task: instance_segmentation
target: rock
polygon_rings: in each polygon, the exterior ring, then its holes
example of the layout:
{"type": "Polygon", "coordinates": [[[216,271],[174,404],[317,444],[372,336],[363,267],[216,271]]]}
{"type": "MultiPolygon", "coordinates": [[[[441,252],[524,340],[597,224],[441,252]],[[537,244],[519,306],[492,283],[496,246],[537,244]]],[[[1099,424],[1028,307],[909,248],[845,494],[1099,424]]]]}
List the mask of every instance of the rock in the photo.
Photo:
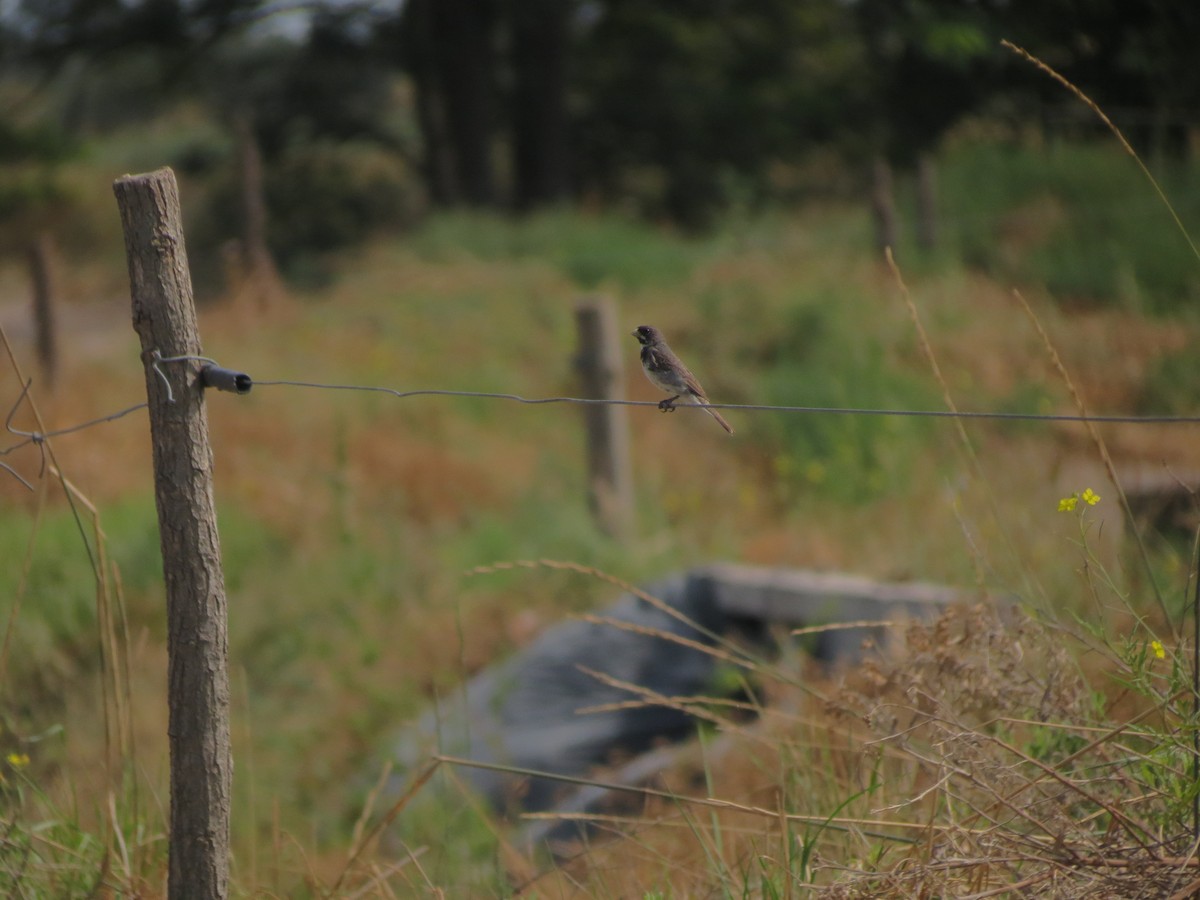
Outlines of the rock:
{"type": "MultiPolygon", "coordinates": [[[[619,757],[637,754],[664,740],[672,742],[692,733],[696,723],[680,710],[659,706],[581,713],[581,709],[636,700],[637,694],[597,679],[585,669],[667,696],[691,696],[705,692],[711,685],[716,662],[711,656],[647,632],[680,636],[708,646],[714,642],[707,634],[628,593],[599,615],[638,628],[637,632],[607,624],[570,620],[549,628],[519,654],[471,679],[462,694],[428,713],[399,740],[396,756],[410,768],[434,751],[479,762],[574,776],[619,757]]],[[[548,810],[573,787],[558,781],[464,766],[459,773],[498,809],[548,810]]],[[[645,591],[708,632],[723,632],[726,620],[712,601],[711,581],[703,576],[679,575],[648,585],[645,591]]]]}

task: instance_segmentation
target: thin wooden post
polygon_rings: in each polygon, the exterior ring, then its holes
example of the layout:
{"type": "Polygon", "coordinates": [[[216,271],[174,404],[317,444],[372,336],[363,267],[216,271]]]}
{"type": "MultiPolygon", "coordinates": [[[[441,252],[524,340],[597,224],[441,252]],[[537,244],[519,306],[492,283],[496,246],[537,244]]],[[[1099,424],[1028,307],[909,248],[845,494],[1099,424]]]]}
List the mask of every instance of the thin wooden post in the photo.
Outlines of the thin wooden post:
{"type": "Polygon", "coordinates": [[[936,250],[939,228],[937,177],[937,168],[934,156],[930,151],[919,155],[916,163],[917,243],[922,250],[929,251],[936,250]]]}
{"type": "Polygon", "coordinates": [[[124,232],[131,287],[133,325],[141,340],[152,439],[155,488],[166,589],[168,632],[168,683],[170,770],[169,898],[223,898],[228,895],[231,768],[226,602],[212,483],[213,457],[209,439],[203,392],[196,375],[196,362],[183,361],[154,364],[156,359],[199,355],[201,351],[174,173],[166,168],[151,173],[120,178],[113,184],[124,232]]]}
{"type": "Polygon", "coordinates": [[[36,352],[43,376],[51,386],[57,377],[58,363],[56,318],[54,310],[56,301],[55,256],[52,238],[44,233],[36,238],[29,248],[30,271],[32,286],[32,310],[35,333],[36,352]]]}
{"type": "Polygon", "coordinates": [[[876,249],[881,253],[888,247],[895,249],[897,240],[897,222],[893,190],[892,166],[885,156],[879,155],[873,160],[871,170],[871,202],[875,228],[876,249]]]}
{"type": "MultiPolygon", "coordinates": [[[[631,460],[628,422],[625,407],[614,405],[589,404],[584,406],[587,452],[589,502],[600,526],[606,533],[618,538],[630,537],[634,516],[631,460]]],[[[579,348],[576,362],[581,378],[582,397],[600,399],[624,399],[624,380],[616,313],[611,297],[597,296],[581,299],[576,308],[579,348]]]]}
{"type": "Polygon", "coordinates": [[[252,117],[249,111],[243,110],[237,114],[234,121],[241,192],[241,267],[243,279],[252,289],[259,309],[268,309],[278,304],[283,294],[282,284],[267,242],[267,213],[261,153],[254,130],[252,117]]]}

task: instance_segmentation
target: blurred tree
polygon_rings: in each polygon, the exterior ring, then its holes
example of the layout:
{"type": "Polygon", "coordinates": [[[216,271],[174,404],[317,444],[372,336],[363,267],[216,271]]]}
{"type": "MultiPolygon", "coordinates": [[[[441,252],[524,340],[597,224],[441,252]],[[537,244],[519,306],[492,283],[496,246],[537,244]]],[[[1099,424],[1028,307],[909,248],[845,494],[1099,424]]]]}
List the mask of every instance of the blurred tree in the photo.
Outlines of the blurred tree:
{"type": "Polygon", "coordinates": [[[512,205],[521,210],[566,198],[570,185],[567,98],[568,61],[574,51],[570,26],[577,7],[574,0],[407,0],[396,20],[380,28],[381,40],[394,46],[397,58],[412,79],[416,94],[415,104],[423,140],[422,170],[431,199],[440,206],[460,202],[478,206],[495,204],[501,199],[494,166],[498,129],[504,128],[512,161],[512,205]]]}
{"type": "MultiPolygon", "coordinates": [[[[1200,36],[1200,4],[1170,0],[1128,0],[1081,3],[1074,0],[1013,0],[1004,17],[1008,37],[1055,68],[1100,104],[1140,150],[1186,150],[1187,131],[1200,124],[1200,67],[1196,67],[1196,43],[1200,36]]],[[[1072,109],[1072,121],[1092,120],[1090,114],[1077,108],[1057,85],[1025,66],[1010,79],[1010,86],[1017,86],[1039,98],[1044,107],[1053,110],[1072,109]]]]}
{"type": "Polygon", "coordinates": [[[602,194],[627,193],[635,182],[655,190],[650,209],[692,226],[704,226],[734,191],[753,203],[769,191],[766,173],[771,163],[794,158],[801,149],[835,133],[860,102],[862,52],[843,3],[838,0],[761,0],[752,4],[723,0],[664,0],[651,4],[633,0],[606,0],[593,4],[594,21],[581,37],[572,83],[578,106],[576,122],[580,184],[602,194]]]}
{"type": "Polygon", "coordinates": [[[259,138],[269,159],[285,152],[288,145],[319,139],[373,141],[405,156],[409,153],[408,136],[392,114],[396,79],[392,62],[383,55],[374,40],[370,22],[357,9],[326,9],[313,14],[306,37],[302,42],[282,41],[270,50],[260,42],[238,45],[235,57],[222,57],[226,74],[219,84],[211,74],[204,83],[222,109],[233,109],[247,104],[254,105],[259,138]]]}
{"type": "MultiPolygon", "coordinates": [[[[1054,83],[997,47],[1002,36],[1024,44],[1116,112],[1153,110],[1158,133],[1178,146],[1183,125],[1195,120],[1200,72],[1192,63],[1194,36],[1200,33],[1200,4],[1147,0],[658,0],[406,0],[385,9],[375,2],[301,2],[312,23],[304,37],[248,38],[244,27],[292,5],[264,0],[17,0],[0,22],[0,47],[50,69],[67,67],[82,57],[124,65],[127,79],[153,82],[138,103],[111,102],[102,114],[111,118],[153,108],[153,90],[201,93],[226,111],[251,105],[267,167],[306,142],[366,140],[406,161],[416,146],[427,195],[437,204],[495,205],[504,196],[522,210],[577,194],[633,202],[644,212],[700,228],[729,203],[755,204],[772,196],[808,148],[827,145],[862,171],[919,167],[919,198],[934,209],[933,149],[953,123],[993,101],[998,91],[1064,106],[1071,102],[1054,83]],[[397,66],[407,75],[408,94],[397,85],[397,66]],[[496,165],[506,150],[512,165],[496,165]]],[[[93,78],[79,77],[78,95],[97,109],[93,78]]],[[[930,244],[937,230],[930,216],[918,234],[930,244]]]]}
{"type": "Polygon", "coordinates": [[[1001,52],[994,29],[997,21],[981,0],[856,0],[853,7],[868,59],[866,70],[870,108],[864,131],[870,164],[877,247],[894,246],[898,238],[892,190],[892,166],[917,170],[918,243],[930,250],[936,239],[936,183],[932,153],[947,130],[968,113],[979,109],[999,84],[1001,52]]]}
{"type": "Polygon", "coordinates": [[[505,11],[508,26],[512,68],[512,151],[514,175],[514,204],[519,210],[564,200],[569,190],[569,159],[567,109],[568,62],[571,53],[570,25],[575,5],[569,0],[507,0],[505,11]]]}
{"type": "Polygon", "coordinates": [[[450,140],[447,132],[445,103],[439,85],[437,54],[433,36],[432,7],[428,0],[408,0],[399,16],[381,23],[376,33],[377,41],[385,50],[393,48],[400,65],[408,72],[414,87],[416,117],[422,138],[420,167],[431,202],[439,206],[446,206],[454,202],[456,194],[454,174],[450,153],[450,140]]]}
{"type": "Polygon", "coordinates": [[[406,166],[415,131],[409,127],[393,61],[379,54],[373,32],[379,17],[361,5],[331,3],[308,6],[303,30],[251,26],[271,17],[282,5],[260,0],[24,0],[14,21],[24,59],[57,80],[55,93],[75,128],[104,128],[136,118],[149,119],[170,102],[201,100],[228,132],[223,141],[200,129],[185,129],[177,143],[165,145],[175,155],[151,160],[150,165],[169,163],[207,180],[192,248],[203,258],[195,272],[218,271],[215,261],[232,235],[242,236],[249,271],[269,271],[264,246],[293,274],[298,263],[311,267],[316,252],[359,240],[377,226],[407,221],[413,213],[415,187],[406,166]],[[251,218],[257,223],[253,236],[244,231],[251,218]],[[253,122],[252,130],[234,128],[236,122],[253,122]]]}
{"type": "Polygon", "coordinates": [[[263,15],[266,4],[261,0],[142,0],[19,0],[19,10],[24,30],[31,35],[28,48],[34,58],[53,64],[77,54],[100,58],[138,47],[151,47],[160,52],[164,62],[172,66],[180,65],[202,48],[210,45],[235,29],[263,15]]]}
{"type": "Polygon", "coordinates": [[[493,132],[498,113],[496,105],[498,0],[407,0],[402,9],[399,30],[401,62],[412,77],[417,95],[417,108],[425,142],[424,170],[431,195],[442,202],[463,202],[476,206],[492,205],[497,199],[493,162],[493,132]]]}

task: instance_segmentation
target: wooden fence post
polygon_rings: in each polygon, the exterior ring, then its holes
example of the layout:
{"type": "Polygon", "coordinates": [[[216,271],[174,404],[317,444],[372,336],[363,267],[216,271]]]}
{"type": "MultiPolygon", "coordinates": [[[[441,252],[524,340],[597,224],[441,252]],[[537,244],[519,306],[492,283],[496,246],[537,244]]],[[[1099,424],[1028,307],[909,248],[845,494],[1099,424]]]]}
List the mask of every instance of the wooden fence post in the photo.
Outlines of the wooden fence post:
{"type": "Polygon", "coordinates": [[[892,167],[886,157],[881,154],[873,159],[870,172],[871,182],[870,195],[875,231],[876,249],[881,253],[890,246],[895,251],[897,239],[897,216],[894,201],[892,167]]]}
{"type": "Polygon", "coordinates": [[[56,301],[55,258],[52,240],[48,234],[43,233],[36,238],[29,248],[29,259],[33,295],[32,302],[36,352],[42,372],[48,384],[52,385],[56,379],[58,367],[56,320],[53,307],[56,301]]]}
{"type": "Polygon", "coordinates": [[[938,211],[937,166],[933,153],[928,151],[920,154],[916,162],[917,243],[922,250],[931,251],[937,247],[939,215],[938,211]]]}
{"type": "MultiPolygon", "coordinates": [[[[600,527],[615,538],[629,538],[633,526],[634,508],[628,422],[625,408],[617,405],[588,404],[584,406],[587,452],[589,501],[600,527]]],[[[581,299],[576,307],[579,349],[576,361],[581,377],[583,398],[624,399],[624,379],[615,309],[610,297],[598,296],[581,299]]]]}
{"type": "Polygon", "coordinates": [[[240,186],[240,209],[242,221],[240,264],[243,283],[250,286],[259,309],[268,309],[277,306],[283,295],[282,282],[267,243],[267,213],[261,153],[254,130],[252,114],[247,110],[241,110],[234,119],[240,186]]]}
{"type": "Polygon", "coordinates": [[[152,438],[154,477],[167,600],[170,771],[169,898],[226,898],[229,875],[229,823],[232,770],[229,724],[226,603],[212,484],[213,461],[202,389],[198,381],[195,362],[172,362],[153,366],[154,359],[198,355],[201,351],[174,173],[166,168],[151,173],[120,178],[113,184],[124,232],[131,287],[133,325],[141,340],[152,438]]]}

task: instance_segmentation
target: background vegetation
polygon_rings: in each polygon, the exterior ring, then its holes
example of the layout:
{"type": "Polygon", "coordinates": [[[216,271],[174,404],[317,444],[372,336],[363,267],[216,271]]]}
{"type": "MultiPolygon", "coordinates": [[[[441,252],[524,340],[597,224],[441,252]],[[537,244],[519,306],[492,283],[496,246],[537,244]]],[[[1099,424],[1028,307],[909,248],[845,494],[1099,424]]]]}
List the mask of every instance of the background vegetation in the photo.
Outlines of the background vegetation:
{"type": "MultiPolygon", "coordinates": [[[[967,422],[965,443],[952,422],[890,417],[734,414],[735,440],[699,417],[632,410],[639,540],[625,547],[600,534],[585,505],[581,424],[571,408],[261,387],[246,397],[211,398],[235,688],[235,884],[244,895],[506,895],[690,896],[702,892],[785,896],[805,883],[848,892],[957,894],[1026,879],[1056,837],[1090,860],[1130,852],[1125,870],[1080,867],[1117,893],[1121,871],[1186,888],[1190,854],[1190,646],[1176,637],[1188,590],[1191,518],[1142,522],[1148,566],[1136,554],[1110,478],[1084,428],[1064,423],[967,422]],[[466,802],[416,800],[349,864],[380,807],[360,816],[394,727],[550,622],[604,603],[615,588],[587,575],[540,570],[469,576],[471,568],[522,558],[568,559],[632,582],[720,557],[977,587],[982,606],[899,636],[898,654],[843,681],[788,658],[745,666],[760,725],[722,719],[702,754],[670,777],[672,788],[744,806],[717,812],[665,799],[650,802],[633,840],[598,848],[540,878],[492,819],[466,802]],[[997,824],[994,798],[1021,789],[1038,823],[997,824]],[[945,861],[986,858],[998,846],[1016,860],[998,874],[945,861]],[[894,814],[894,820],[938,824],[912,845],[905,830],[863,824],[894,814]],[[1111,809],[1132,796],[1128,815],[1155,832],[1153,849],[1111,809]],[[1041,788],[1038,764],[1058,768],[1063,796],[1041,788]],[[1058,502],[1088,488],[1103,499],[1060,512],[1058,502]],[[894,737],[914,709],[925,717],[902,742],[894,737]]],[[[1053,84],[1015,73],[992,39],[1023,39],[1109,102],[1194,234],[1198,175],[1187,151],[1190,77],[1170,54],[1191,13],[1149,5],[1116,29],[1097,9],[1064,25],[1049,3],[1006,21],[981,4],[764,4],[719,18],[712,8],[609,3],[569,7],[562,181],[519,156],[515,11],[500,3],[491,9],[484,164],[465,135],[432,141],[420,104],[460,96],[419,47],[461,48],[465,34],[413,46],[423,3],[396,15],[331,7],[301,39],[246,30],[256,4],[203,4],[64,4],[61,28],[28,3],[7,21],[0,142],[0,321],[49,429],[91,419],[142,399],[111,179],[167,163],[180,174],[207,353],[254,376],[393,386],[573,394],[573,300],[588,291],[615,295],[623,324],[658,323],[723,402],[938,409],[947,390],[961,408],[1070,413],[1076,404],[1011,289],[1022,290],[1092,410],[1193,414],[1199,370],[1190,363],[1200,265],[1132,159],[1065,108],[1053,84]],[[931,151],[937,154],[939,241],[917,242],[917,185],[899,177],[897,260],[942,368],[940,383],[923,355],[894,273],[882,263],[865,197],[867,161],[882,155],[900,167],[931,151]],[[272,253],[286,280],[268,304],[229,251],[243,235],[234,101],[252,98],[272,253]],[[42,231],[58,244],[62,366],[51,387],[34,365],[24,243],[42,231]],[[917,137],[901,133],[900,94],[941,110],[917,137]],[[952,70],[961,96],[913,93],[952,70]]],[[[165,877],[165,626],[145,419],[136,415],[53,440],[52,470],[34,445],[1,457],[38,490],[0,472],[0,606],[7,628],[0,672],[0,884],[18,895],[161,894],[165,877]]],[[[1193,425],[1112,425],[1101,432],[1120,476],[1190,479],[1197,467],[1193,425]]],[[[632,398],[658,399],[640,377],[631,338],[626,373],[632,398]]],[[[1060,896],[1090,883],[1061,875],[1030,887],[1060,896]]],[[[0,395],[15,404],[20,381],[6,359],[0,395]]],[[[37,427],[23,404],[9,426],[37,427]]]]}

